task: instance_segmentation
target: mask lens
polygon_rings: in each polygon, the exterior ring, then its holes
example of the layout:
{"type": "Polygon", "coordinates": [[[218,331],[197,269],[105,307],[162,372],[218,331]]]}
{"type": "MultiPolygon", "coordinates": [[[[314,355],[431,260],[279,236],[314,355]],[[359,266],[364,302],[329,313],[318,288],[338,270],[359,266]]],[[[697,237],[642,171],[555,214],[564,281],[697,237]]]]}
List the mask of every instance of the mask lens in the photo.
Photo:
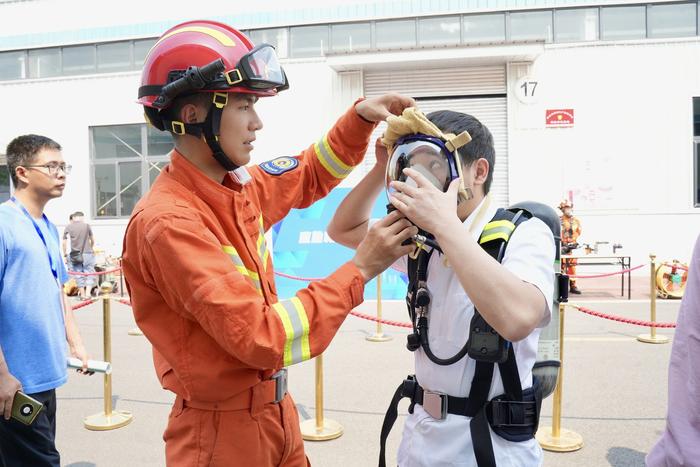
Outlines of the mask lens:
{"type": "Polygon", "coordinates": [[[411,168],[419,172],[441,191],[445,190],[452,178],[450,172],[450,165],[446,156],[440,147],[433,143],[426,141],[411,141],[395,147],[391,158],[387,167],[387,184],[393,180],[405,181],[406,177],[402,172],[405,167],[411,168]]]}

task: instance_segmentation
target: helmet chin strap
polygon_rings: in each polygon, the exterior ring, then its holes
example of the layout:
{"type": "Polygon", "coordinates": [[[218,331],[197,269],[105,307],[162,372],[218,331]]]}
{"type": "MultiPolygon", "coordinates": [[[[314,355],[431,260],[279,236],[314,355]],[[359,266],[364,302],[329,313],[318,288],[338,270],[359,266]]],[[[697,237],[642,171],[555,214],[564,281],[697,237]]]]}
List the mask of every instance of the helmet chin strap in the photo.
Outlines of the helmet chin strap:
{"type": "Polygon", "coordinates": [[[231,159],[226,155],[219,142],[221,118],[226,103],[220,104],[215,99],[213,104],[210,108],[203,126],[203,135],[207,144],[212,151],[212,154],[216,161],[227,171],[234,171],[240,167],[233,163],[231,159]]]}
{"type": "Polygon", "coordinates": [[[213,92],[212,104],[208,111],[205,121],[200,123],[187,123],[175,120],[170,120],[163,118],[158,114],[154,115],[159,119],[152,119],[161,124],[163,129],[179,135],[188,134],[199,138],[203,138],[211,150],[214,158],[226,171],[233,171],[239,168],[226,154],[222,148],[219,142],[221,120],[224,107],[228,104],[228,93],[213,92]]]}

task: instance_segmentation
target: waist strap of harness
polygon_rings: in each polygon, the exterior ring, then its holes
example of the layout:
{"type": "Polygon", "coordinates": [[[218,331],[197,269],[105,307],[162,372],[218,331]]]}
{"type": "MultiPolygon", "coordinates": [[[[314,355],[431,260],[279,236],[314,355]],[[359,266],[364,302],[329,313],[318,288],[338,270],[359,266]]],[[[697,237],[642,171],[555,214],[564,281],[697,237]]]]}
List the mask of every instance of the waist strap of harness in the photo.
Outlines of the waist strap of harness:
{"type": "Polygon", "coordinates": [[[379,467],[386,467],[386,441],[398,416],[398,405],[402,398],[410,399],[409,413],[413,413],[415,404],[420,404],[433,419],[442,420],[449,414],[471,417],[470,429],[478,467],[496,467],[490,436],[489,426],[500,436],[510,441],[518,442],[531,439],[536,431],[539,411],[539,405],[535,399],[535,388],[529,388],[523,392],[523,401],[512,400],[505,394],[494,398],[480,406],[475,398],[460,398],[423,389],[413,375],[409,375],[396,390],[386,414],[381,431],[380,444],[379,467]]]}

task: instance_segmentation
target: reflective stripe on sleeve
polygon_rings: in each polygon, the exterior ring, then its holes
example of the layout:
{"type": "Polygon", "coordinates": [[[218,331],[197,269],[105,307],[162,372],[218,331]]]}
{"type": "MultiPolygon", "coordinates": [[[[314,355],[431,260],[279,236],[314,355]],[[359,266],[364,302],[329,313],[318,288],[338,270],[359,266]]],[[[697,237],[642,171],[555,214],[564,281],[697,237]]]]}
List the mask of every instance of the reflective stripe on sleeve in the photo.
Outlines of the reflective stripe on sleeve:
{"type": "Polygon", "coordinates": [[[281,320],[285,331],[286,338],[284,350],[284,366],[295,364],[310,359],[311,357],[309,338],[309,325],[308,318],[302,303],[297,297],[272,304],[273,308],[277,313],[281,320]]]}
{"type": "Polygon", "coordinates": [[[246,268],[236,249],[232,246],[226,245],[222,245],[222,250],[229,255],[237,271],[241,274],[253,285],[260,295],[262,295],[262,289],[259,274],[256,272],[246,268]]]}
{"type": "Polygon", "coordinates": [[[264,228],[263,219],[260,215],[259,222],[260,228],[259,236],[256,243],[257,252],[262,262],[264,272],[267,271],[267,264],[270,254],[266,244],[264,228]]]}
{"type": "Polygon", "coordinates": [[[332,175],[337,178],[342,179],[346,177],[352,171],[353,167],[345,163],[335,154],[327,140],[327,134],[313,146],[317,157],[325,169],[332,175]]]}

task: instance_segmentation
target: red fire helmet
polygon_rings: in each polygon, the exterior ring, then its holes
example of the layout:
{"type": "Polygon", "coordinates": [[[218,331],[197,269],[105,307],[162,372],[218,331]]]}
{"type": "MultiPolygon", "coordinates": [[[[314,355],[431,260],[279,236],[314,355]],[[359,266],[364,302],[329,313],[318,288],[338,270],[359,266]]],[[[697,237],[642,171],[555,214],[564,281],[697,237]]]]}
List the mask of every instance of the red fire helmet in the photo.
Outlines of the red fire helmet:
{"type": "Polygon", "coordinates": [[[167,108],[173,99],[179,95],[194,92],[231,92],[248,93],[260,96],[274,96],[279,91],[288,88],[286,76],[279,63],[273,47],[264,43],[257,47],[241,32],[227,25],[212,21],[199,20],[187,22],[174,26],[163,34],[149,52],[144,63],[138,102],[147,107],[161,109],[167,108]]]}

